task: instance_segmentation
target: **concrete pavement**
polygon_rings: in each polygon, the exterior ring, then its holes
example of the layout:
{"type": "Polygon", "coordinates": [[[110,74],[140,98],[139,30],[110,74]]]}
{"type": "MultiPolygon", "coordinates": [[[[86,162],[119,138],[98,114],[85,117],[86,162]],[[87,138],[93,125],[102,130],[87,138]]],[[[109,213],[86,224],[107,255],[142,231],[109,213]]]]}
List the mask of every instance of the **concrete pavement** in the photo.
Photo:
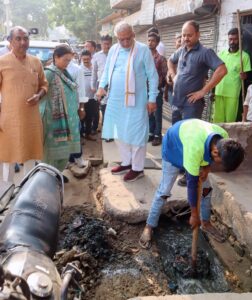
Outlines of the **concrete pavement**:
{"type": "Polygon", "coordinates": [[[136,297],[128,299],[129,300],[211,300],[215,299],[222,300],[251,300],[252,298],[252,293],[243,293],[239,294],[231,293],[212,293],[210,294],[205,294],[185,295],[170,295],[157,297],[153,296],[147,297],[136,297]]]}

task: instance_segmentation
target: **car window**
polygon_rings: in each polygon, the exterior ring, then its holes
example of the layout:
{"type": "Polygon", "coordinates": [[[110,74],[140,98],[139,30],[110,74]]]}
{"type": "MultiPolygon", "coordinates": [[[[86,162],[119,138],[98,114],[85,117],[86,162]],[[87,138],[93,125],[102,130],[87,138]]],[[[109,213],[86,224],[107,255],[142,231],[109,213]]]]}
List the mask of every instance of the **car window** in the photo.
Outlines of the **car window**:
{"type": "Polygon", "coordinates": [[[31,47],[29,47],[28,52],[30,54],[37,57],[38,58],[43,62],[44,62],[52,58],[54,49],[50,48],[31,47]]]}

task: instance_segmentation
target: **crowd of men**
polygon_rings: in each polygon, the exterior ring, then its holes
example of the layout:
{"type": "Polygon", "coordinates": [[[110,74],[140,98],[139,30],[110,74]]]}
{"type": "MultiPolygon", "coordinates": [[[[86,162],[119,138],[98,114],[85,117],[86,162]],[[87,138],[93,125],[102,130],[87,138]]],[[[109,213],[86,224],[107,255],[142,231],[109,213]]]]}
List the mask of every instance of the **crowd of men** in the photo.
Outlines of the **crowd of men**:
{"type": "MultiPolygon", "coordinates": [[[[176,34],[176,50],[167,61],[164,55],[164,48],[157,29],[152,27],[147,33],[146,45],[137,41],[132,26],[124,22],[119,23],[115,26],[114,33],[117,41],[112,47],[112,36],[101,36],[101,50],[96,53],[96,43],[90,40],[85,42],[84,48],[80,54],[75,53],[67,69],[78,87],[80,122],[80,134],[91,142],[97,139],[100,111],[102,112],[102,138],[108,142],[115,140],[121,156],[121,164],[111,169],[113,175],[124,174],[123,180],[128,183],[143,177],[147,143],[152,142],[153,147],[162,144],[162,111],[163,101],[169,101],[172,112],[172,127],[166,134],[163,144],[163,175],[160,186],[156,194],[145,230],[140,240],[142,246],[146,248],[150,246],[152,230],[157,224],[163,203],[169,195],[178,173],[181,169],[185,174],[178,183],[188,186],[188,196],[192,210],[191,225],[196,226],[200,221],[194,210],[198,181],[206,179],[212,161],[224,164],[227,171],[234,171],[243,160],[244,153],[240,144],[228,138],[227,133],[216,125],[200,121],[205,104],[204,97],[215,88],[215,96],[213,122],[232,122],[236,121],[241,85],[251,67],[248,54],[242,53],[243,64],[241,68],[239,46],[238,29],[233,29],[228,32],[229,49],[217,55],[214,51],[203,46],[200,41],[200,25],[194,21],[186,21],[183,26],[180,34],[176,34]],[[209,69],[214,73],[208,78],[209,69]]],[[[26,54],[29,44],[29,37],[21,27],[14,27],[9,36],[10,45],[6,54],[0,58],[0,88],[2,99],[0,114],[0,160],[4,166],[3,180],[12,180],[14,163],[24,163],[25,169],[29,161],[43,161],[41,125],[38,104],[40,100],[47,92],[48,86],[41,63],[36,58],[26,54]]],[[[252,121],[252,88],[249,87],[244,107],[243,121],[252,121]]],[[[202,221],[203,227],[220,241],[222,237],[212,227],[209,220],[209,204],[203,215],[208,215],[202,221]]],[[[71,162],[82,168],[85,164],[81,152],[73,156],[71,162]]],[[[211,189],[208,183],[205,187],[207,196],[211,189]]]]}

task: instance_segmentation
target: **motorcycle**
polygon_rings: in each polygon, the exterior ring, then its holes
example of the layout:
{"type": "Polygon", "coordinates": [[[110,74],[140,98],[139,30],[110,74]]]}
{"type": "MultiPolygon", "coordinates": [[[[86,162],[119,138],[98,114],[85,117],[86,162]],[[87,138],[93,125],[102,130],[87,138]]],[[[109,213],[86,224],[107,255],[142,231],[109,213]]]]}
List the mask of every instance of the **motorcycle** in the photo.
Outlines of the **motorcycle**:
{"type": "Polygon", "coordinates": [[[63,201],[64,187],[63,179],[61,174],[58,170],[51,166],[40,163],[21,181],[20,186],[14,190],[12,185],[8,185],[8,192],[3,194],[1,202],[5,208],[7,202],[6,198],[11,197],[11,202],[10,207],[0,226],[0,299],[51,299],[67,299],[67,290],[72,277],[79,272],[74,266],[67,266],[62,279],[60,276],[52,260],[56,251],[58,238],[60,216],[63,201]]]}

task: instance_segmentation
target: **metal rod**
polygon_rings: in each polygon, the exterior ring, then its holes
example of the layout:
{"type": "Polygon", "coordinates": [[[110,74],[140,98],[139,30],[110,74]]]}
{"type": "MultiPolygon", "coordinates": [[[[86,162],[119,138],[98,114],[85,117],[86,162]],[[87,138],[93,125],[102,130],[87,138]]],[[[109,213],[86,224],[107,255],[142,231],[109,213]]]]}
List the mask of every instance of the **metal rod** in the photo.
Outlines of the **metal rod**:
{"type": "MultiPolygon", "coordinates": [[[[241,72],[243,73],[243,68],[244,70],[243,66],[242,51],[242,38],[241,29],[240,16],[240,12],[241,11],[237,10],[237,25],[238,29],[239,43],[240,59],[241,72]]],[[[241,78],[242,82],[241,80],[242,88],[242,103],[244,103],[245,99],[245,89],[244,80],[242,79],[241,78]]]]}

